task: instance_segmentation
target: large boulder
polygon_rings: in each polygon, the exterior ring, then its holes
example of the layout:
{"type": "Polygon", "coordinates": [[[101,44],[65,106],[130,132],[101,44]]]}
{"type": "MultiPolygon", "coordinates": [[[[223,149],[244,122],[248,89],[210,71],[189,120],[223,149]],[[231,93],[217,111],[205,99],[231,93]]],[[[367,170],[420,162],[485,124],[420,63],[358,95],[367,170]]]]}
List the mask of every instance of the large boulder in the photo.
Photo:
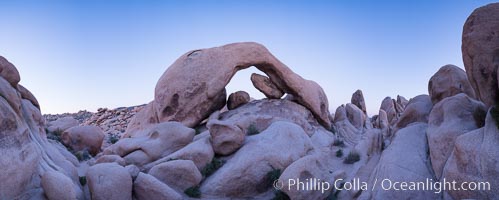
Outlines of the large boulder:
{"type": "Polygon", "coordinates": [[[191,187],[198,186],[202,179],[202,175],[194,163],[190,160],[174,160],[162,163],[155,166],[149,171],[149,174],[153,176],[167,185],[173,188],[178,190],[183,191],[191,187]]]}
{"type": "Polygon", "coordinates": [[[423,123],[414,123],[400,130],[396,133],[392,143],[382,154],[377,166],[374,169],[371,174],[369,186],[372,187],[375,183],[378,186],[363,192],[360,199],[439,199],[441,194],[438,194],[431,190],[401,190],[399,186],[397,191],[393,188],[389,190],[385,190],[381,185],[383,184],[385,188],[389,187],[390,183],[399,182],[425,182],[427,178],[435,180],[433,176],[428,155],[428,145],[426,141],[426,136],[425,132],[427,128],[427,124],[423,123]],[[377,179],[377,183],[373,182],[377,179]]]}
{"type": "Polygon", "coordinates": [[[165,122],[156,125],[147,130],[142,136],[121,139],[116,143],[106,148],[103,152],[104,155],[118,155],[124,158],[127,164],[133,164],[140,167],[146,164],[168,155],[184,147],[193,141],[193,138],[195,134],[195,130],[187,127],[178,122],[165,122]]]}
{"type": "Polygon", "coordinates": [[[418,122],[422,122],[427,123],[429,115],[432,109],[433,105],[429,96],[427,95],[418,95],[410,100],[405,109],[398,120],[395,126],[396,129],[400,129],[405,127],[412,123],[418,122]]]}
{"type": "Polygon", "coordinates": [[[382,101],[380,108],[380,110],[384,110],[386,112],[388,121],[390,125],[394,125],[397,121],[399,116],[398,115],[396,108],[395,101],[390,97],[385,97],[382,101]]]}
{"type": "Polygon", "coordinates": [[[21,95],[22,99],[25,99],[30,101],[33,105],[39,109],[40,109],[40,106],[38,101],[34,95],[27,89],[23,86],[19,84],[17,85],[17,89],[21,95]]]}
{"type": "Polygon", "coordinates": [[[165,199],[166,200],[181,200],[183,199],[181,195],[167,185],[158,180],[154,177],[150,175],[140,172],[133,184],[133,192],[137,200],[165,199]]]}
{"type": "Polygon", "coordinates": [[[189,160],[193,161],[197,168],[201,170],[212,160],[215,154],[211,145],[210,137],[203,137],[202,139],[196,140],[183,148],[163,158],[157,160],[144,166],[144,169],[147,171],[153,167],[161,163],[166,162],[177,159],[182,160],[189,160]]]}
{"type": "Polygon", "coordinates": [[[59,199],[76,200],[77,198],[77,194],[73,186],[72,180],[63,174],[59,172],[55,171],[51,171],[45,173],[41,178],[41,184],[46,196],[50,200],[55,200],[59,199]]]}
{"type": "Polygon", "coordinates": [[[18,71],[15,66],[2,56],[0,56],[0,76],[7,80],[13,88],[16,88],[18,83],[20,82],[20,76],[18,71]]]}
{"type": "MultiPolygon", "coordinates": [[[[235,139],[240,140],[244,139],[244,135],[251,135],[256,134],[264,130],[276,121],[287,121],[301,126],[309,136],[313,135],[317,130],[326,130],[317,121],[313,115],[308,109],[301,105],[290,101],[278,99],[265,99],[261,100],[254,100],[236,109],[221,113],[219,116],[214,113],[208,120],[208,127],[210,124],[224,126],[223,130],[232,130],[232,134],[239,136],[235,139]],[[238,135],[240,131],[238,129],[242,129],[243,135],[238,135]]],[[[211,127],[210,132],[213,141],[216,139],[212,137],[216,134],[225,134],[222,132],[218,132],[211,127]]]]}
{"type": "Polygon", "coordinates": [[[132,121],[131,126],[137,128],[139,123],[144,125],[156,120],[160,122],[171,121],[178,121],[189,127],[194,127],[209,116],[213,111],[221,109],[225,104],[225,87],[236,72],[253,66],[267,74],[271,82],[284,92],[292,94],[299,103],[309,109],[321,124],[326,127],[330,127],[328,100],[322,88],[315,82],[302,78],[272,55],[264,46],[256,43],[248,42],[246,43],[236,43],[214,48],[196,50],[188,52],[176,60],[165,72],[158,81],[155,90],[155,97],[152,107],[154,111],[148,109],[137,115],[142,117],[132,121]]]}
{"type": "Polygon", "coordinates": [[[237,91],[237,92],[230,94],[227,101],[227,108],[230,110],[232,110],[240,106],[249,102],[250,101],[250,97],[248,93],[244,91],[237,91]]]}
{"type": "Polygon", "coordinates": [[[283,170],[294,161],[306,155],[312,147],[310,139],[300,126],[287,122],[274,122],[270,127],[257,135],[249,136],[244,146],[240,149],[217,171],[206,179],[201,186],[200,190],[202,194],[213,195],[220,197],[237,198],[245,198],[254,196],[265,192],[272,188],[272,183],[268,181],[267,174],[275,170],[283,170]]]}
{"type": "MultiPolygon", "coordinates": [[[[0,157],[0,169],[2,169],[0,176],[0,199],[38,199],[51,198],[58,195],[61,190],[55,190],[52,183],[54,179],[59,179],[66,184],[64,190],[74,191],[74,193],[68,192],[71,197],[73,193],[77,199],[83,198],[81,190],[79,186],[75,163],[70,159],[75,156],[65,156],[71,154],[64,148],[59,148],[47,140],[44,127],[44,120],[38,107],[31,101],[24,98],[28,90],[21,92],[17,86],[20,79],[17,71],[13,65],[0,56],[0,151],[2,154],[0,157]],[[57,178],[48,176],[44,177],[44,184],[42,187],[42,177],[48,172],[58,172],[57,178]],[[68,178],[61,178],[65,176],[68,178]]],[[[66,195],[59,198],[68,197],[66,195]]]]}
{"type": "Polygon", "coordinates": [[[347,105],[346,103],[345,109],[347,117],[351,124],[357,128],[357,129],[361,129],[364,128],[365,122],[367,117],[366,115],[360,108],[353,104],[349,103],[347,105]]]}
{"type": "Polygon", "coordinates": [[[364,97],[362,91],[362,90],[358,89],[360,90],[358,90],[352,94],[351,100],[351,104],[353,104],[357,106],[359,108],[367,115],[366,108],[364,97]]]}
{"type": "Polygon", "coordinates": [[[460,93],[464,93],[472,98],[476,98],[473,89],[470,84],[466,75],[465,71],[458,67],[453,65],[445,65],[438,70],[430,79],[428,85],[428,89],[429,95],[433,104],[435,104],[447,97],[450,97],[460,93]]]}
{"type": "Polygon", "coordinates": [[[466,21],[463,28],[462,39],[462,48],[463,60],[467,75],[472,87],[474,88],[476,95],[488,107],[497,103],[499,96],[498,80],[499,56],[499,3],[494,3],[475,9],[466,21]]]}
{"type": "Polygon", "coordinates": [[[267,98],[272,99],[280,99],[284,94],[268,77],[254,73],[253,73],[250,78],[252,83],[256,89],[257,89],[264,94],[267,98]]]}
{"type": "Polygon", "coordinates": [[[246,134],[243,129],[236,125],[230,121],[223,121],[219,120],[219,113],[217,112],[212,115],[207,123],[208,128],[210,133],[212,146],[215,153],[222,155],[228,155],[234,152],[242,146],[245,139],[246,134]]]}
{"type": "Polygon", "coordinates": [[[95,156],[100,150],[104,136],[105,136],[103,132],[100,128],[96,126],[89,125],[87,126],[76,126],[65,130],[61,136],[62,143],[73,150],[78,151],[87,150],[90,154],[95,156]]]}
{"type": "Polygon", "coordinates": [[[441,101],[434,106],[429,116],[429,126],[427,132],[428,142],[433,169],[437,178],[440,178],[444,166],[454,147],[455,140],[458,136],[481,127],[485,118],[486,113],[485,106],[481,102],[474,100],[462,92],[461,94],[446,98],[441,101]]]}
{"type": "Polygon", "coordinates": [[[77,120],[70,116],[66,117],[59,118],[56,120],[48,123],[47,131],[54,133],[59,133],[61,134],[68,129],[79,125],[79,123],[77,120]]]}
{"type": "Polygon", "coordinates": [[[132,200],[132,178],[128,171],[123,167],[115,163],[103,163],[101,164],[97,164],[89,168],[86,175],[87,182],[91,196],[91,199],[96,200],[132,200]]]}
{"type": "Polygon", "coordinates": [[[458,186],[466,182],[465,187],[469,186],[474,187],[481,187],[474,190],[464,188],[469,190],[447,190],[443,199],[497,199],[497,190],[495,189],[499,184],[499,134],[499,130],[496,123],[498,119],[494,119],[492,112],[499,112],[494,108],[490,108],[486,118],[484,127],[468,132],[457,137],[454,144],[454,148],[444,167],[441,179],[456,181],[458,186]]]}

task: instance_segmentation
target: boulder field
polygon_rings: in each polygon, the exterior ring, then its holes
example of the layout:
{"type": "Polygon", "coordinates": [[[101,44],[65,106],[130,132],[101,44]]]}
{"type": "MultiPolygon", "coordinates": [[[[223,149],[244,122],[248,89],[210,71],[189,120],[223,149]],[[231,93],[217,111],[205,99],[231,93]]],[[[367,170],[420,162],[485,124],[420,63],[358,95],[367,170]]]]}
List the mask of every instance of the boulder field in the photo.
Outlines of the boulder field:
{"type": "Polygon", "coordinates": [[[476,9],[466,21],[463,28],[462,49],[465,70],[453,65],[444,65],[428,79],[428,94],[423,94],[407,99],[401,96],[384,98],[376,115],[368,116],[364,97],[361,90],[354,91],[350,101],[338,107],[330,114],[328,99],[321,86],[298,75],[275,57],[261,44],[250,42],[229,44],[218,47],[190,51],[181,56],[166,70],[157,83],[152,101],[144,105],[110,110],[101,108],[96,114],[85,111],[73,114],[43,115],[39,109],[43,108],[29,90],[19,84],[21,77],[15,66],[0,55],[0,181],[0,199],[78,199],[135,199],[139,200],[156,199],[313,199],[498,199],[499,175],[499,90],[498,86],[499,50],[499,2],[476,9]],[[383,189],[388,182],[427,183],[450,181],[482,184],[485,188],[473,190],[441,190],[431,189],[409,190],[383,189]],[[263,74],[252,74],[249,78],[254,86],[265,95],[265,99],[253,99],[245,90],[227,94],[225,88],[235,73],[250,67],[256,67],[263,74]]]}

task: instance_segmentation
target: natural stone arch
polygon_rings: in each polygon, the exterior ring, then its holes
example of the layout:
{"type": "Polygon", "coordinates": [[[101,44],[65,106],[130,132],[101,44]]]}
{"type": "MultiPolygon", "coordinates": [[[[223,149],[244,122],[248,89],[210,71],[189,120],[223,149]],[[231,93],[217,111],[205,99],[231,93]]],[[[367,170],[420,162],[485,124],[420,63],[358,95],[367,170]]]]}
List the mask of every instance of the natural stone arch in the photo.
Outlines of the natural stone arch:
{"type": "Polygon", "coordinates": [[[222,108],[225,104],[226,95],[225,88],[235,74],[239,71],[253,66],[267,75],[270,79],[279,89],[296,97],[297,102],[309,109],[323,126],[330,128],[328,100],[323,90],[316,82],[302,78],[271,54],[263,45],[251,42],[245,43],[235,43],[213,48],[196,50],[186,53],[179,58],[166,70],[157,83],[155,90],[155,98],[147,110],[147,120],[143,117],[133,119],[126,133],[143,128],[152,122],[155,123],[167,121],[178,121],[190,127],[197,125],[214,111],[222,108]]]}

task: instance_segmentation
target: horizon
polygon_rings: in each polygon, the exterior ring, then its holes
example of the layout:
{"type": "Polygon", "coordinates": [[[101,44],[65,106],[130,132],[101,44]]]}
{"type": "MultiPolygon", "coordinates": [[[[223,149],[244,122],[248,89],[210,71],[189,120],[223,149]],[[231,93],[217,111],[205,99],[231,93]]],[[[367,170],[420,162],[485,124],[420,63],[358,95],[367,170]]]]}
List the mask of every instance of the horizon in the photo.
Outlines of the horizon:
{"type": "MultiPolygon", "coordinates": [[[[0,54],[15,65],[21,75],[21,83],[37,97],[43,114],[74,113],[84,109],[95,113],[98,108],[116,108],[146,104],[154,99],[154,88],[159,78],[178,57],[190,50],[214,47],[236,42],[253,41],[265,45],[277,58],[302,77],[317,82],[324,90],[328,98],[330,112],[334,113],[337,107],[350,102],[351,95],[358,89],[362,90],[369,116],[376,115],[382,100],[388,96],[396,98],[397,94],[409,99],[421,94],[428,94],[427,88],[429,79],[441,66],[452,64],[464,69],[461,52],[461,37],[463,24],[472,11],[493,1],[446,1],[435,2],[428,1],[412,2],[385,1],[373,3],[366,1],[333,2],[315,1],[305,3],[300,1],[257,1],[245,2],[215,1],[149,2],[141,5],[138,1],[74,2],[52,1],[48,3],[28,1],[0,2],[0,21],[5,30],[0,33],[0,54]]],[[[259,71],[252,68],[237,73],[226,88],[228,94],[240,90],[248,92],[251,97],[258,99],[265,97],[251,85],[250,74],[259,71]]]]}

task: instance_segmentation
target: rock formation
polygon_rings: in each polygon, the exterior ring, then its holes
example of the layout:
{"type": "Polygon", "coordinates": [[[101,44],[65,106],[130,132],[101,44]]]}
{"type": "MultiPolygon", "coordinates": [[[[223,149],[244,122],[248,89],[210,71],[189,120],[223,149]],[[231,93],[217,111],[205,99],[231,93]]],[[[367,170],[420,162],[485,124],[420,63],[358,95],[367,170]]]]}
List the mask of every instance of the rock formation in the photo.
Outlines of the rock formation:
{"type": "Polygon", "coordinates": [[[359,89],[353,94],[350,102],[337,107],[334,117],[329,113],[328,100],[321,87],[315,82],[303,79],[271,54],[265,47],[256,43],[238,43],[212,48],[191,51],[183,55],[165,71],[156,85],[154,99],[146,105],[113,109],[99,109],[95,114],[84,110],[74,114],[41,115],[39,103],[31,92],[19,84],[20,76],[13,64],[0,56],[0,170],[0,199],[145,199],[318,199],[497,199],[497,186],[499,182],[499,109],[496,105],[498,94],[497,75],[499,4],[491,4],[474,11],[466,22],[463,32],[463,56],[466,72],[453,65],[442,66],[428,81],[428,95],[422,94],[408,99],[398,95],[396,99],[385,97],[376,116],[367,115],[363,93],[359,89]],[[482,183],[482,190],[387,190],[379,185],[387,182],[426,182],[449,181],[482,183]],[[247,92],[238,91],[226,97],[225,87],[236,72],[253,65],[267,76],[253,74],[250,81],[268,98],[252,100],[247,92]],[[318,180],[329,183],[329,188],[299,189],[292,181],[318,180]],[[368,189],[348,188],[348,184],[357,181],[366,182],[368,189]],[[337,180],[343,187],[335,188],[337,180]],[[84,157],[80,152],[89,152],[84,157]]]}
{"type": "Polygon", "coordinates": [[[178,121],[189,127],[193,127],[205,119],[213,112],[222,108],[225,104],[225,87],[237,71],[253,66],[267,74],[273,84],[282,91],[293,95],[298,102],[309,109],[323,126],[330,127],[328,100],[321,87],[315,82],[304,79],[293,72],[276,58],[262,45],[255,43],[236,43],[218,47],[191,51],[183,55],[170,66],[161,77],[156,86],[155,93],[155,99],[137,116],[130,125],[128,132],[133,132],[138,129],[142,129],[149,124],[170,121],[178,121]]]}
{"type": "Polygon", "coordinates": [[[499,98],[498,78],[499,58],[499,3],[494,3],[478,8],[472,12],[464,24],[462,38],[462,50],[464,66],[470,82],[478,98],[489,107],[498,102],[499,98]]]}
{"type": "Polygon", "coordinates": [[[436,104],[443,99],[447,97],[453,96],[459,93],[463,93],[467,94],[470,98],[475,98],[475,94],[469,82],[465,71],[453,65],[445,65],[438,70],[431,78],[428,84],[428,91],[431,98],[432,103],[436,104]]]}
{"type": "Polygon", "coordinates": [[[0,174],[0,199],[41,199],[55,197],[69,199],[83,199],[82,187],[78,180],[77,168],[76,158],[64,148],[60,148],[47,140],[44,125],[44,120],[37,105],[32,103],[37,101],[31,96],[26,96],[28,90],[23,87],[18,87],[20,77],[14,65],[9,62],[4,58],[0,56],[0,152],[3,154],[0,157],[0,167],[3,171],[0,174]],[[62,187],[55,184],[64,184],[62,187]]]}

